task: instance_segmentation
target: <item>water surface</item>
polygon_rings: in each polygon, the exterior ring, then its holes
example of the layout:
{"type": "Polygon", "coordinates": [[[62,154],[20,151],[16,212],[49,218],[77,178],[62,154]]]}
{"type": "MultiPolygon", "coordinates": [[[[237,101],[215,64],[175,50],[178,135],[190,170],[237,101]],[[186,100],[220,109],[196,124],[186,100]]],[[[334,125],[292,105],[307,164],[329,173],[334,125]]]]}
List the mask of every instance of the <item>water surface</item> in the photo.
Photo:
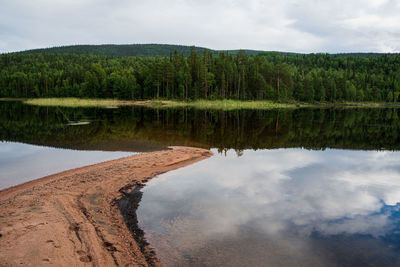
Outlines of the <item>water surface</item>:
{"type": "Polygon", "coordinates": [[[133,155],[133,153],[123,152],[86,151],[82,151],[47,147],[11,142],[0,142],[0,190],[12,186],[16,185],[52,174],[63,171],[92,164],[133,155]]]}
{"type": "Polygon", "coordinates": [[[361,109],[318,109],[246,110],[226,111],[186,109],[152,109],[140,107],[126,107],[115,109],[87,108],[68,108],[28,106],[17,102],[0,102],[0,140],[26,143],[38,145],[81,150],[90,150],[144,152],[158,150],[171,145],[182,145],[209,148],[216,148],[220,151],[233,148],[239,152],[245,149],[260,149],[305,147],[311,149],[339,148],[344,149],[373,149],[400,150],[400,109],[389,108],[361,109]]]}
{"type": "MultiPolygon", "coordinates": [[[[145,152],[163,149],[171,145],[179,145],[212,148],[216,156],[194,165],[161,176],[151,181],[144,189],[138,212],[139,223],[161,261],[167,265],[280,266],[396,266],[398,261],[400,239],[398,217],[399,189],[400,109],[390,108],[357,109],[331,108],[322,109],[244,110],[229,111],[199,110],[190,108],[168,109],[152,109],[141,107],[125,107],[116,109],[40,107],[28,106],[18,102],[0,102],[0,162],[0,188],[66,169],[84,165],[125,155],[119,152],[145,152]]],[[[128,213],[136,215],[136,202],[140,197],[125,205],[132,208],[128,213]]]]}
{"type": "Polygon", "coordinates": [[[232,149],[225,155],[217,154],[213,157],[197,164],[165,174],[150,181],[144,189],[138,212],[139,225],[145,232],[145,236],[162,262],[168,266],[358,266],[400,266],[400,219],[399,215],[400,189],[400,153],[383,151],[356,151],[329,149],[322,151],[313,151],[301,149],[256,150],[245,150],[240,158],[232,149]]]}

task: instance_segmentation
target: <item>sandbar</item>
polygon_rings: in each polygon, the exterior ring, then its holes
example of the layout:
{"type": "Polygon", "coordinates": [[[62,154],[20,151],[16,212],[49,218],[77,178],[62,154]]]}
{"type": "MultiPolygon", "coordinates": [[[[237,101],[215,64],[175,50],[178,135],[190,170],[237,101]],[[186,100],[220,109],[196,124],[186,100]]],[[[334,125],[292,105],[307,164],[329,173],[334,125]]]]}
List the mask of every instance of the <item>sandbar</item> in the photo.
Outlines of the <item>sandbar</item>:
{"type": "Polygon", "coordinates": [[[128,228],[118,207],[118,201],[130,192],[150,179],[162,173],[189,165],[211,156],[213,152],[204,149],[185,147],[172,147],[168,150],[141,154],[66,171],[29,182],[0,191],[0,234],[0,266],[139,266],[160,265],[157,261],[149,260],[136,240],[134,234],[128,228]]]}

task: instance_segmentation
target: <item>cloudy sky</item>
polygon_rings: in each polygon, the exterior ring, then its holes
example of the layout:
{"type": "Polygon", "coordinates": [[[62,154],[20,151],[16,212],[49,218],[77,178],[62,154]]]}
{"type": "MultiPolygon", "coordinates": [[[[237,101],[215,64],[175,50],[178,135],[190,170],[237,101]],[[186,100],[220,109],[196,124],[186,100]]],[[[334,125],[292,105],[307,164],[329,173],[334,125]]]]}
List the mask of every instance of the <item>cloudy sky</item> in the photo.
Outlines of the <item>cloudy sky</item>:
{"type": "Polygon", "coordinates": [[[281,1],[271,0],[139,0],[0,0],[0,53],[35,48],[74,44],[137,43],[161,43],[203,46],[214,49],[235,49],[239,48],[301,52],[400,52],[400,0],[285,0],[281,1]]]}

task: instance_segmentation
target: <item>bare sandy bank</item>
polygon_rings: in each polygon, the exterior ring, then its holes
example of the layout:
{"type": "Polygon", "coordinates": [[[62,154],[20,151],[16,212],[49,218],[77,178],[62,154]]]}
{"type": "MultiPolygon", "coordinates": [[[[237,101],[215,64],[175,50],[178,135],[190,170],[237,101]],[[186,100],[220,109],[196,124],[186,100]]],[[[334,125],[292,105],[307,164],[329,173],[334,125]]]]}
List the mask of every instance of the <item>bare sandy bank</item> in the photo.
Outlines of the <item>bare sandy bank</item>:
{"type": "Polygon", "coordinates": [[[142,154],[67,171],[46,177],[0,191],[0,231],[3,235],[0,239],[0,266],[7,266],[148,266],[151,261],[142,252],[139,245],[126,225],[117,204],[120,199],[128,192],[149,179],[159,174],[191,164],[213,155],[210,151],[202,149],[185,147],[175,147],[170,150],[142,154]]]}

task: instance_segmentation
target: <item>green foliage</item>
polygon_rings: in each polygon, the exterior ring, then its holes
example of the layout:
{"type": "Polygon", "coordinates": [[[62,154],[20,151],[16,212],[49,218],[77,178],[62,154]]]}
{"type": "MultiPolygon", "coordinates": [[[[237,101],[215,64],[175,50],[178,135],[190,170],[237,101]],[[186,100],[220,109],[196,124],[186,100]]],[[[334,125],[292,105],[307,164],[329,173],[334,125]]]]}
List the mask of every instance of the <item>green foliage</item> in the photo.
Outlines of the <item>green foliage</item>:
{"type": "MultiPolygon", "coordinates": [[[[191,52],[191,46],[161,44],[137,44],[115,45],[110,44],[108,45],[80,45],[64,46],[48,48],[27,50],[20,53],[38,54],[46,53],[55,54],[71,54],[92,55],[115,56],[121,57],[128,56],[151,57],[170,57],[175,51],[179,54],[183,54],[185,56],[189,56],[191,52]]],[[[207,49],[202,47],[195,47],[196,53],[199,54],[203,54],[204,50],[210,51],[214,55],[218,55],[220,51],[207,49]]],[[[248,55],[254,55],[259,53],[262,51],[250,50],[243,50],[248,55]]],[[[241,50],[229,50],[229,54],[237,54],[241,50]]]]}
{"type": "MultiPolygon", "coordinates": [[[[113,54],[108,48],[120,51],[131,51],[123,46],[75,46],[33,51],[34,53],[17,53],[0,55],[0,97],[18,97],[23,98],[54,97],[104,98],[130,100],[159,99],[169,99],[191,101],[200,99],[217,100],[225,99],[246,100],[265,100],[283,102],[300,101],[309,102],[378,101],[398,102],[400,92],[400,55],[372,54],[354,55],[302,54],[262,53],[255,55],[248,55],[248,51],[228,53],[196,48],[180,47],[173,53],[169,52],[169,57],[125,57],[94,55],[86,55],[89,50],[98,49],[106,54],[113,54]],[[81,54],[65,54],[67,51],[81,54]]],[[[160,56],[157,49],[178,48],[173,46],[148,45],[144,51],[160,56]]],[[[135,49],[144,48],[137,44],[135,49]]]]}
{"type": "Polygon", "coordinates": [[[52,107],[50,106],[59,107],[71,107],[75,108],[82,107],[113,107],[127,105],[132,105],[132,102],[113,100],[115,99],[93,99],[71,98],[38,98],[34,99],[23,100],[24,104],[39,106],[43,106],[52,107]]]}

